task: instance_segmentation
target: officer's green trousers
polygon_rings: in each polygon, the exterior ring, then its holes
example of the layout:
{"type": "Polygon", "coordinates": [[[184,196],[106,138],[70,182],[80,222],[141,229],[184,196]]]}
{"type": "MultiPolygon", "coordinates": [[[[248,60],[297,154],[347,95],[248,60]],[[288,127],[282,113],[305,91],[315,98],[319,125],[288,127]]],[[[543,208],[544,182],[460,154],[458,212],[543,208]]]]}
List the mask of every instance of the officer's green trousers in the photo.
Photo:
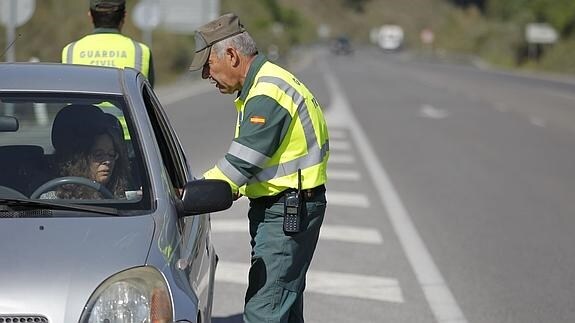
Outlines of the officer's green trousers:
{"type": "Polygon", "coordinates": [[[326,208],[325,194],[321,194],[306,202],[306,206],[302,222],[303,231],[293,235],[286,235],[283,230],[283,221],[284,207],[283,203],[276,203],[272,205],[265,205],[251,202],[248,215],[250,223],[250,230],[252,251],[251,266],[249,274],[249,285],[246,293],[244,313],[243,318],[245,323],[295,323],[304,322],[303,313],[303,294],[305,287],[305,277],[314,253],[318,239],[326,208]]]}

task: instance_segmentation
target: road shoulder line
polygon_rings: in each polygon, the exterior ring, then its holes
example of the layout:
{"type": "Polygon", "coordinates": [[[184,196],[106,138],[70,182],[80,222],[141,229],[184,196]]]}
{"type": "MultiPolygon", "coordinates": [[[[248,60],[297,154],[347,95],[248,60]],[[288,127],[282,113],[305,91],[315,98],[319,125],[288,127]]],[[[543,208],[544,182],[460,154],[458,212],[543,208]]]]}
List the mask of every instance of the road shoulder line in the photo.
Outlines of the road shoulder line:
{"type": "Polygon", "coordinates": [[[330,107],[326,112],[326,116],[329,126],[348,127],[374,183],[379,196],[385,207],[391,223],[423,291],[432,312],[439,323],[464,323],[468,322],[456,301],[418,232],[402,201],[373,149],[369,139],[356,119],[339,83],[326,64],[322,60],[321,65],[329,92],[332,99],[330,107]]]}

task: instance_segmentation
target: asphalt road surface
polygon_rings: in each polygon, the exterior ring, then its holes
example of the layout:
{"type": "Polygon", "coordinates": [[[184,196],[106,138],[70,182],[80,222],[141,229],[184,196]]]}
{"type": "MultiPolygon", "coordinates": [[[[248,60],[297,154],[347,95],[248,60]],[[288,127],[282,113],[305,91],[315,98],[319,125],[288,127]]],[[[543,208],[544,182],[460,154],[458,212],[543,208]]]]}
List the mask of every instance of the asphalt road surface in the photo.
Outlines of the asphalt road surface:
{"type": "MultiPolygon", "coordinates": [[[[575,322],[575,82],[568,79],[514,74],[466,65],[435,62],[404,54],[386,54],[374,49],[362,49],[349,56],[335,56],[321,49],[297,57],[292,70],[316,94],[328,119],[331,154],[328,169],[328,208],[319,244],[309,273],[305,299],[306,320],[315,323],[386,322],[496,323],[575,322]]],[[[226,153],[232,138],[236,116],[232,95],[221,95],[206,81],[185,80],[175,85],[157,90],[198,176],[226,153]]],[[[212,215],[213,237],[220,259],[216,277],[214,323],[240,323],[250,254],[246,215],[247,201],[243,197],[229,210],[212,215]]]]}

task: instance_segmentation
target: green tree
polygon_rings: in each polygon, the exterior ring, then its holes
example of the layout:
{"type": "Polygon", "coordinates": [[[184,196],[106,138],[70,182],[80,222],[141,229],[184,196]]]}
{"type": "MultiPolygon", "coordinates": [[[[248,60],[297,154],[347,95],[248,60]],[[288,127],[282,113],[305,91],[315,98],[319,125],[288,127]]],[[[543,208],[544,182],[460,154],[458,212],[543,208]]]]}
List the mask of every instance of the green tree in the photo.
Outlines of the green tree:
{"type": "Polygon", "coordinates": [[[465,7],[474,6],[482,10],[484,9],[486,0],[451,0],[454,4],[461,7],[465,7]]]}
{"type": "Polygon", "coordinates": [[[520,15],[520,13],[524,13],[527,12],[527,8],[531,0],[487,0],[487,15],[492,18],[504,20],[509,20],[520,15]]]}
{"type": "Polygon", "coordinates": [[[564,36],[570,36],[574,32],[575,24],[575,1],[571,0],[532,0],[530,8],[538,20],[547,22],[551,24],[564,36]]]}
{"type": "Polygon", "coordinates": [[[343,0],[343,4],[347,7],[352,9],[357,12],[364,12],[366,3],[370,0],[343,0]]]}

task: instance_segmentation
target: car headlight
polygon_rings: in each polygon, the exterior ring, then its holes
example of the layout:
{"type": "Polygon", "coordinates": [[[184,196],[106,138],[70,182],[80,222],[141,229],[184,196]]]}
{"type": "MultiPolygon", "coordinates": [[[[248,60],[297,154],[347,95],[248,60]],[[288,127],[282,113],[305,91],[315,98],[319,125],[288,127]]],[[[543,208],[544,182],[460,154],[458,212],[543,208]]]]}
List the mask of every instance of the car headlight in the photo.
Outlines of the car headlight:
{"type": "Polygon", "coordinates": [[[96,289],[85,306],[80,322],[85,323],[107,322],[112,323],[156,323],[173,322],[172,304],[168,287],[162,274],[153,267],[139,267],[121,272],[107,279],[96,289]]]}

